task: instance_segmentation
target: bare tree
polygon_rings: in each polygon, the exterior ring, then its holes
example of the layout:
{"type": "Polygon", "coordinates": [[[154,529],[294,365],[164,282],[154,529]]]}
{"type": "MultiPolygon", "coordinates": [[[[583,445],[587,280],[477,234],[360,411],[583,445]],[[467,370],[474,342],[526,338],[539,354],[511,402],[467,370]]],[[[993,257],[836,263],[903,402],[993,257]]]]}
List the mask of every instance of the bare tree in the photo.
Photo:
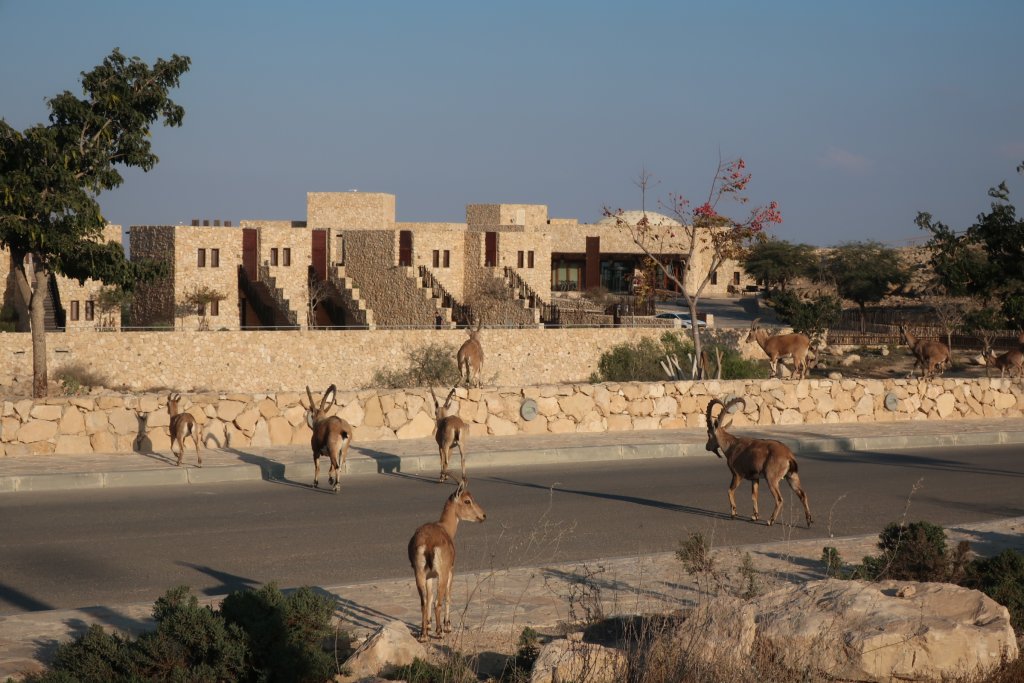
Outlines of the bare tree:
{"type": "MultiPolygon", "coordinates": [[[[695,208],[683,195],[669,194],[668,204],[660,203],[679,224],[667,225],[651,221],[644,209],[641,219],[634,222],[627,219],[623,210],[604,209],[604,215],[614,219],[617,227],[628,232],[632,240],[656,265],[657,269],[676,286],[686,300],[693,323],[691,330],[696,357],[700,357],[701,347],[698,321],[698,302],[714,273],[729,259],[741,258],[750,243],[761,236],[766,226],[771,223],[781,223],[781,215],[775,202],[753,208],[744,220],[735,219],[719,213],[718,208],[723,201],[730,200],[742,204],[749,202],[744,193],[751,177],[742,159],[726,161],[720,159],[705,201],[695,208]]],[[[650,178],[645,169],[636,183],[645,197],[650,178]]],[[[702,375],[704,370],[698,369],[697,374],[702,375]]]]}
{"type": "Polygon", "coordinates": [[[952,354],[953,349],[952,338],[953,333],[961,329],[968,313],[976,307],[972,300],[967,297],[952,297],[937,295],[928,295],[924,300],[934,313],[937,321],[946,336],[946,344],[952,354]]]}
{"type": "Polygon", "coordinates": [[[316,308],[331,296],[331,286],[328,280],[317,280],[311,279],[309,283],[308,292],[307,325],[311,328],[316,327],[317,323],[316,308]]]}

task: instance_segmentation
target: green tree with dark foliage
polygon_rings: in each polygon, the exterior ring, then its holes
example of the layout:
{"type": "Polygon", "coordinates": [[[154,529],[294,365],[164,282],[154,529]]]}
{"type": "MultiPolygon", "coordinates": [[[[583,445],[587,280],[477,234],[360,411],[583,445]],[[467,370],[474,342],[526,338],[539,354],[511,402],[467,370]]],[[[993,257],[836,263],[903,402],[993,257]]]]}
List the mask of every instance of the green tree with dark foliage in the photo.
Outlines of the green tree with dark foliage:
{"type": "Polygon", "coordinates": [[[898,252],[877,242],[868,241],[847,243],[839,246],[825,259],[825,276],[834,283],[839,295],[858,304],[861,318],[861,331],[865,331],[866,308],[867,304],[877,302],[907,282],[908,275],[899,258],[898,252]]]}
{"type": "Polygon", "coordinates": [[[805,244],[794,244],[787,241],[770,238],[756,243],[750,248],[744,264],[745,272],[770,290],[776,286],[782,291],[786,291],[788,283],[799,277],[813,277],[817,269],[818,261],[813,246],[805,244]]]}
{"type": "Polygon", "coordinates": [[[152,278],[164,272],[160,264],[128,262],[119,243],[100,243],[104,221],[97,199],[100,192],[118,187],[123,181],[118,167],[136,167],[148,172],[159,160],[151,149],[151,126],[161,119],[166,126],[181,126],[185,111],[167,96],[190,66],[190,58],[176,55],[149,66],[137,57],[127,58],[117,48],[99,65],[82,75],[83,98],[66,91],[48,100],[49,122],[18,131],[0,118],[0,243],[11,251],[17,295],[28,306],[33,352],[33,397],[43,397],[47,391],[44,301],[51,272],[80,280],[92,278],[130,290],[137,281],[152,278]]]}
{"type": "MultiPolygon", "coordinates": [[[[959,233],[941,222],[934,221],[930,213],[920,211],[915,224],[932,235],[927,245],[931,254],[930,262],[938,282],[950,295],[974,297],[984,308],[997,306],[1006,320],[1006,326],[1020,329],[1024,328],[1024,220],[1017,217],[1007,184],[1004,180],[999,186],[989,189],[988,194],[992,201],[989,212],[979,214],[974,224],[959,233]]],[[[1024,173],[1024,162],[1017,169],[1018,173],[1024,173]]]]}

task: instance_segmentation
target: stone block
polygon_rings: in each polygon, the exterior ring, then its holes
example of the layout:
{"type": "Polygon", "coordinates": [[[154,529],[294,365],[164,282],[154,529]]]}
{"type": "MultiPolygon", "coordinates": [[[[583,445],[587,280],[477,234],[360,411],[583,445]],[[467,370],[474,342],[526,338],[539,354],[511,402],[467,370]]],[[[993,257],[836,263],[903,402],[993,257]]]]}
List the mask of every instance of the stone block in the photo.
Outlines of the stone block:
{"type": "Polygon", "coordinates": [[[57,437],[54,449],[54,454],[80,454],[92,452],[92,446],[90,438],[83,434],[79,435],[62,435],[57,437]]]}
{"type": "Polygon", "coordinates": [[[57,421],[61,419],[63,412],[63,406],[59,405],[35,405],[30,412],[30,418],[36,420],[42,420],[57,421]]]}
{"type": "Polygon", "coordinates": [[[225,400],[217,403],[216,414],[217,418],[225,422],[233,422],[238,415],[245,409],[246,403],[234,400],[225,400]]]}
{"type": "Polygon", "coordinates": [[[17,431],[16,439],[23,443],[30,444],[51,439],[56,435],[58,428],[58,423],[51,421],[46,421],[37,420],[25,423],[17,431]]]}
{"type": "Polygon", "coordinates": [[[424,413],[420,412],[410,421],[397,430],[396,434],[399,439],[422,438],[430,436],[435,428],[435,421],[424,413]]]}

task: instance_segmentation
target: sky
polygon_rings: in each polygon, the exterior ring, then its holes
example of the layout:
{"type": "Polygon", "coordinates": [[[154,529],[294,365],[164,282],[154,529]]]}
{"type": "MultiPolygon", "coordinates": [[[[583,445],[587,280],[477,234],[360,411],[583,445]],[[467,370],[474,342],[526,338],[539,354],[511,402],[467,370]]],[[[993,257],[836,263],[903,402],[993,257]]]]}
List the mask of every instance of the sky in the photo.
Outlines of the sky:
{"type": "MultiPolygon", "coordinates": [[[[80,76],[116,48],[149,62],[178,53],[193,61],[172,98],[187,110],[182,128],[155,128],[152,142],[161,162],[150,172],[126,170],[124,185],[99,197],[105,220],[124,225],[189,223],[192,218],[305,220],[306,192],[361,190],[396,194],[398,221],[464,221],[467,203],[546,203],[551,217],[599,221],[604,207],[634,209],[642,204],[636,180],[642,170],[652,175],[645,206],[655,210],[673,194],[703,202],[720,159],[744,158],[752,177],[748,193],[752,205],[778,201],[784,220],[771,233],[784,240],[825,246],[870,238],[897,245],[925,236],[913,223],[919,210],[960,229],[989,207],[987,189],[1006,179],[1019,202],[1024,180],[1014,169],[1024,160],[1024,71],[1019,51],[1024,2],[985,0],[745,2],[629,1],[402,2],[126,1],[0,0],[0,117],[19,130],[47,119],[46,99],[68,89],[80,95],[80,76]]],[[[719,211],[742,218],[750,208],[722,204],[719,211]]]]}

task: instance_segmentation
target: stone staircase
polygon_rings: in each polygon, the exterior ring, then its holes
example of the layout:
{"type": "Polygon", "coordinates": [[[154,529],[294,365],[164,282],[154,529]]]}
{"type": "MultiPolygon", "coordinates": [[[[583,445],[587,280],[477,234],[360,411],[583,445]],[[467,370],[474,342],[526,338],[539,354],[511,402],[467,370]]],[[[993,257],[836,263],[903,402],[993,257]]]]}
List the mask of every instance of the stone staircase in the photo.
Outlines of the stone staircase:
{"type": "Polygon", "coordinates": [[[514,268],[507,266],[502,269],[494,268],[494,276],[501,278],[509,289],[512,297],[519,302],[532,315],[534,323],[554,326],[560,324],[560,313],[558,307],[552,303],[546,302],[528,285],[514,268]]]}
{"type": "MultiPolygon", "coordinates": [[[[329,273],[328,280],[334,292],[327,307],[329,310],[332,305],[340,307],[344,313],[346,326],[356,326],[374,329],[374,320],[373,311],[368,306],[365,300],[361,295],[352,278],[347,276],[344,265],[336,265],[333,272],[329,273]]],[[[329,311],[333,319],[336,319],[334,315],[329,311]]]]}
{"type": "Polygon", "coordinates": [[[406,267],[407,273],[416,280],[418,286],[425,296],[433,301],[442,318],[444,327],[449,327],[454,323],[460,326],[470,326],[474,318],[474,312],[470,306],[457,300],[439,281],[434,273],[424,266],[419,266],[417,270],[412,267],[406,267]]]}
{"type": "Polygon", "coordinates": [[[248,274],[243,267],[239,266],[238,273],[239,287],[246,297],[259,319],[260,327],[274,329],[295,329],[299,327],[297,314],[291,308],[289,301],[284,297],[283,290],[276,286],[276,280],[269,274],[269,265],[259,265],[256,280],[248,274]]]}

